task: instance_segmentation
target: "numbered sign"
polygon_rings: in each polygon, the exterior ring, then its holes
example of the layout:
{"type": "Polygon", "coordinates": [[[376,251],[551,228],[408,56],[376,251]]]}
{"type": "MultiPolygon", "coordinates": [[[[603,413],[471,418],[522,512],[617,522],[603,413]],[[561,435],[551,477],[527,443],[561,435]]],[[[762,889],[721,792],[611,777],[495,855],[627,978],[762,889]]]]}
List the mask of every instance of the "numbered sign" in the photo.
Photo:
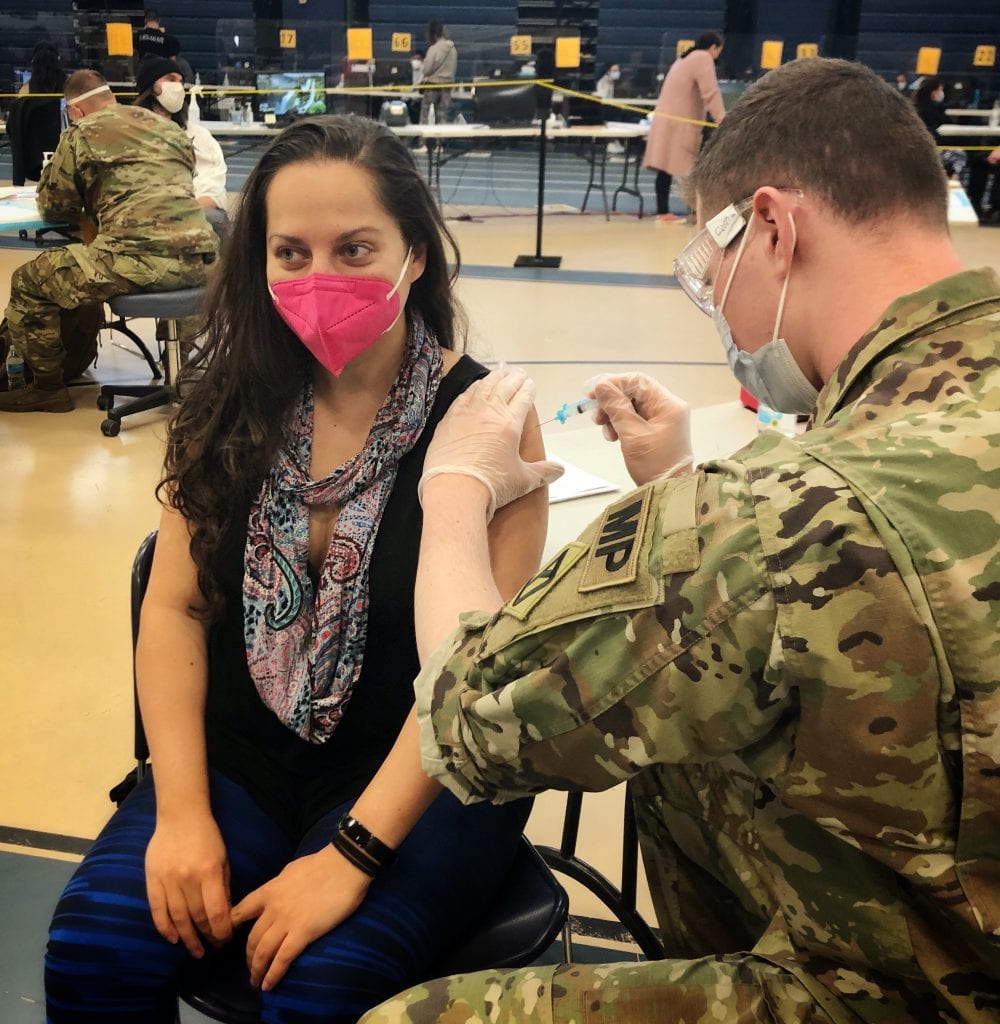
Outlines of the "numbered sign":
{"type": "Polygon", "coordinates": [[[695,45],[695,40],[691,39],[678,39],[676,44],[675,55],[677,58],[681,57],[695,45]]]}
{"type": "Polygon", "coordinates": [[[783,49],[783,41],[777,40],[766,40],[762,43],[760,65],[762,69],[771,69],[779,67],[782,63],[783,49]]]}
{"type": "Polygon", "coordinates": [[[513,35],[510,41],[510,52],[512,56],[519,57],[527,57],[531,56],[532,50],[532,35],[513,35]]]}
{"type": "Polygon", "coordinates": [[[819,51],[818,44],[814,43],[799,43],[797,47],[796,55],[798,59],[810,58],[817,57],[819,51]]]}
{"type": "Polygon", "coordinates": [[[294,29],[279,29],[279,44],[280,48],[285,48],[292,49],[296,48],[297,42],[297,31],[294,29]]]}
{"type": "Polygon", "coordinates": [[[918,51],[916,66],[916,73],[919,75],[937,75],[939,67],[942,49],[934,47],[921,47],[918,51]]]}
{"type": "Polygon", "coordinates": [[[392,52],[403,53],[407,53],[411,51],[412,47],[412,38],[410,33],[394,32],[391,37],[391,46],[392,52]]]}
{"type": "Polygon", "coordinates": [[[349,61],[370,61],[373,56],[373,36],[371,28],[348,28],[347,33],[347,55],[349,61]]]}
{"type": "Polygon", "coordinates": [[[133,56],[133,35],[131,23],[116,23],[108,22],[106,26],[107,52],[109,56],[133,56]]]}
{"type": "Polygon", "coordinates": [[[580,37],[576,36],[569,37],[557,37],[555,51],[555,67],[560,68],[579,68],[581,60],[581,52],[580,37]]]}
{"type": "Polygon", "coordinates": [[[975,51],[973,61],[973,65],[977,67],[994,67],[996,63],[996,45],[978,45],[975,51]]]}

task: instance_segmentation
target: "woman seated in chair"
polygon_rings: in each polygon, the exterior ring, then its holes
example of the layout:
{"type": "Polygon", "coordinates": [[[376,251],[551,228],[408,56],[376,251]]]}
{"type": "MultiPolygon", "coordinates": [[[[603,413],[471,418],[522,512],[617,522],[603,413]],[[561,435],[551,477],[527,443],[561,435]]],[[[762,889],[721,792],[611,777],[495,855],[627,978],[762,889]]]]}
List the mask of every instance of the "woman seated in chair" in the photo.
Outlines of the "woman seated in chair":
{"type": "MultiPolygon", "coordinates": [[[[244,943],[252,982],[262,988],[263,1021],[346,1022],[422,976],[470,931],[498,893],[529,811],[528,803],[464,806],[429,782],[420,767],[411,682],[419,668],[414,626],[414,586],[422,526],[417,487],[427,443],[448,406],[486,370],[459,351],[462,333],[445,255],[459,253],[407,149],[390,131],[359,117],[303,119],[278,136],[250,175],[233,227],[230,252],[214,285],[206,343],[170,428],[161,497],[165,506],[142,617],[137,656],[138,691],[153,769],[114,815],[70,882],[55,912],[45,966],[49,1022],[173,1022],[174,995],[195,961],[225,943],[244,943]]],[[[491,524],[491,560],[500,590],[510,597],[537,568],[546,529],[546,496],[540,489],[496,515],[491,524]]],[[[522,443],[526,458],[543,456],[536,419],[522,443]]]]}

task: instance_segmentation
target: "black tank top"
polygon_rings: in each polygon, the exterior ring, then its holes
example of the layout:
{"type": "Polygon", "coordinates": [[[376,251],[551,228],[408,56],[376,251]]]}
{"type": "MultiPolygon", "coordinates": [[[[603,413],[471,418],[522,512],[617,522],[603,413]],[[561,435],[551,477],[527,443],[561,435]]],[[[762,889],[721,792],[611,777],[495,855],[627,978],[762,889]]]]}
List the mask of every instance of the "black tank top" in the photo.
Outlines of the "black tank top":
{"type": "Polygon", "coordinates": [[[395,741],[414,700],[412,684],[419,670],[414,624],[414,589],[422,524],[417,488],[426,450],[436,426],[457,396],[488,371],[472,359],[464,355],[443,378],[425,428],[413,449],[403,458],[375,540],[370,570],[368,632],[362,670],[342,720],[324,745],[310,744],[285,727],[259,697],[247,667],[243,628],[243,596],[244,554],[249,507],[240,510],[223,542],[224,568],[220,582],[225,596],[225,613],[209,630],[209,682],[206,710],[206,733],[209,764],[248,790],[260,807],[296,839],[333,807],[359,794],[377,771],[395,741]]]}

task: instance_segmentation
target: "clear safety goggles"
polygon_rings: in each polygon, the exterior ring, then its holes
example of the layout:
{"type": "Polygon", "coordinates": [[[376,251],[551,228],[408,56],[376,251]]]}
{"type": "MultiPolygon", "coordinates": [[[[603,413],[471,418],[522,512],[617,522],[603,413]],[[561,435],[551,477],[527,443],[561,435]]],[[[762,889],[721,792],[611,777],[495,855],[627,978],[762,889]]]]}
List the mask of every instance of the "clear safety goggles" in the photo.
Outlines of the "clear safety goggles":
{"type": "MultiPolygon", "coordinates": [[[[676,257],[674,263],[675,277],[687,296],[706,314],[711,316],[714,309],[714,278],[725,251],[740,235],[748,224],[753,205],[753,196],[728,206],[706,222],[705,227],[688,242],[676,257]]],[[[781,189],[800,197],[803,193],[797,189],[781,189]]]]}

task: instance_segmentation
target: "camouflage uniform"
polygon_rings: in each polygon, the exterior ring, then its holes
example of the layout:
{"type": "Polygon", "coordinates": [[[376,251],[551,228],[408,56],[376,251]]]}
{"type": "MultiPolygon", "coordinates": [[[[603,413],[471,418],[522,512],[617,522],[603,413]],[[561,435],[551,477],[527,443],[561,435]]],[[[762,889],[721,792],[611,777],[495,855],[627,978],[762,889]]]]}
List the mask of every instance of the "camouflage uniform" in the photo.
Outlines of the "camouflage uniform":
{"type": "Polygon", "coordinates": [[[13,272],[10,299],[6,314],[10,343],[23,354],[39,385],[60,386],[65,355],[59,331],[60,311],[130,293],[179,289],[201,285],[218,251],[217,237],[192,194],[194,156],[185,132],[170,121],[141,108],[116,104],[93,112],[65,131],[38,186],[37,201],[41,214],[48,219],[77,222],[84,214],[97,224],[98,234],[89,245],[75,244],[47,251],[13,272]]]}
{"type": "Polygon", "coordinates": [[[465,976],[415,988],[364,1017],[365,1024],[411,1021],[628,1022],[999,1022],[1000,1010],[1000,280],[990,269],[959,274],[897,301],[852,350],[822,391],[811,428],[799,439],[763,434],[731,459],[709,462],[688,478],[649,485],[619,500],[577,541],[568,545],[493,618],[475,612],[423,671],[416,688],[426,769],[465,800],[507,799],[551,788],[601,790],[628,779],[637,806],[644,859],[670,959],[645,964],[548,967],[465,976]]]}

